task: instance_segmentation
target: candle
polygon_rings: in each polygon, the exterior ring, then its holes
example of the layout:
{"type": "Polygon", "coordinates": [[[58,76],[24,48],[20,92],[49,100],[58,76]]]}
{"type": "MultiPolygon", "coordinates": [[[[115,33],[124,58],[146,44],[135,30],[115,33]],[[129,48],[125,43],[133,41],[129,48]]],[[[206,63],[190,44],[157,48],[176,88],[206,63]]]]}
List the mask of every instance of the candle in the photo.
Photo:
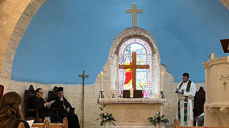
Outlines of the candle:
{"type": "Polygon", "coordinates": [[[130,98],[133,98],[133,88],[130,88],[130,98]]]}
{"type": "Polygon", "coordinates": [[[161,91],[163,91],[163,87],[164,75],[164,71],[161,71],[161,91]]]}
{"type": "Polygon", "coordinates": [[[213,53],[211,53],[210,58],[210,59],[214,59],[215,58],[215,54],[213,53]]]}
{"type": "Polygon", "coordinates": [[[100,87],[100,91],[103,91],[103,72],[100,73],[101,80],[100,87]]]}

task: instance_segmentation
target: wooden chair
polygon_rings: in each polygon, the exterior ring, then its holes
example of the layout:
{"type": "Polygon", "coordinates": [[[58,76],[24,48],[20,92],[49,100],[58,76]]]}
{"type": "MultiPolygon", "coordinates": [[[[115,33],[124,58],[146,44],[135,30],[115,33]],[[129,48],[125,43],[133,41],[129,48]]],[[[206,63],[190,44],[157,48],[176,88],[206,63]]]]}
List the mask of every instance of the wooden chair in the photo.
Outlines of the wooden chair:
{"type": "Polygon", "coordinates": [[[24,103],[23,101],[24,105],[24,111],[25,119],[28,120],[34,120],[34,122],[41,122],[41,119],[39,117],[39,113],[37,109],[33,108],[32,103],[33,100],[36,94],[35,93],[35,89],[34,91],[33,85],[30,85],[28,90],[25,90],[24,95],[24,103]]]}
{"type": "Polygon", "coordinates": [[[31,126],[33,127],[42,128],[68,128],[68,122],[66,117],[63,119],[63,123],[57,123],[59,124],[51,123],[47,120],[44,121],[44,123],[35,123],[31,126]]]}
{"type": "Polygon", "coordinates": [[[1,100],[3,96],[4,90],[4,86],[2,85],[0,85],[0,102],[1,104],[1,100]]]}
{"type": "Polygon", "coordinates": [[[58,92],[57,88],[59,87],[55,86],[52,91],[48,91],[48,97],[47,102],[49,102],[55,100],[58,96],[58,92]]]}
{"type": "MultiPolygon", "coordinates": [[[[57,88],[59,87],[55,86],[52,91],[48,91],[48,95],[47,102],[49,102],[55,100],[58,96],[58,92],[57,88]]],[[[55,108],[51,108],[51,112],[57,115],[59,115],[58,110],[55,108]]]]}

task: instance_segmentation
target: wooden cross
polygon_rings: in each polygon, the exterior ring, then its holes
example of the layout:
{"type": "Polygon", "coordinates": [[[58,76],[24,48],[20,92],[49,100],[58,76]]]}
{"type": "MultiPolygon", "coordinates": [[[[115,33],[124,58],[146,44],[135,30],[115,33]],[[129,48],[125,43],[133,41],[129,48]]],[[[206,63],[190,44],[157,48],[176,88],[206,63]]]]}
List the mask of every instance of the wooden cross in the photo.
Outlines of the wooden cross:
{"type": "Polygon", "coordinates": [[[136,25],[136,14],[139,13],[143,13],[143,10],[139,9],[136,9],[136,4],[132,4],[132,9],[128,9],[127,8],[126,13],[132,13],[132,26],[135,27],[136,25]]]}
{"type": "Polygon", "coordinates": [[[84,70],[83,69],[83,74],[79,74],[79,77],[82,77],[82,81],[83,79],[82,84],[82,100],[81,109],[82,113],[81,111],[82,115],[81,114],[82,118],[81,116],[82,120],[81,118],[82,121],[82,126],[81,124],[82,128],[84,128],[84,90],[85,82],[85,78],[89,77],[87,76],[89,75],[86,75],[84,70]]]}
{"type": "Polygon", "coordinates": [[[136,89],[136,69],[149,69],[149,65],[136,65],[136,52],[133,52],[132,55],[132,65],[119,65],[119,68],[122,69],[132,69],[132,86],[135,91],[136,89]]]}

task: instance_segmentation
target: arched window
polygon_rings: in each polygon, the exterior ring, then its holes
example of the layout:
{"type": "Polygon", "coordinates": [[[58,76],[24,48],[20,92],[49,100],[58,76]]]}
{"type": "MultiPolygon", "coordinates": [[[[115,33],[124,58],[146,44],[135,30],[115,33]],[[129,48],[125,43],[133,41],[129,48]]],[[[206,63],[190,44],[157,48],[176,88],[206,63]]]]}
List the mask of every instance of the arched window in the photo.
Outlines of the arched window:
{"type": "MultiPolygon", "coordinates": [[[[126,41],[120,46],[119,53],[119,64],[122,65],[131,65],[132,61],[132,52],[136,52],[136,61],[137,65],[149,65],[149,69],[137,69],[136,72],[136,89],[139,90],[144,90],[144,96],[147,97],[152,97],[152,50],[148,43],[145,41],[139,38],[131,38],[126,41]]],[[[131,69],[119,69],[119,94],[122,95],[122,90],[129,90],[131,87],[132,89],[132,73],[131,69]]]]}

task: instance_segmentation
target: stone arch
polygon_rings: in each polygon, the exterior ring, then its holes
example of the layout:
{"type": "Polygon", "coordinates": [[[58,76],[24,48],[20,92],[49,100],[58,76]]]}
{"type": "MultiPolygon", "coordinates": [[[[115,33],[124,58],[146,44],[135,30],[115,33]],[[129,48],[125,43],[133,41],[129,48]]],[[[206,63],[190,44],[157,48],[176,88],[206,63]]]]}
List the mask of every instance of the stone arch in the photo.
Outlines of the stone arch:
{"type": "MultiPolygon", "coordinates": [[[[18,19],[10,17],[10,15],[7,16],[5,20],[6,20],[7,24],[4,25],[7,26],[9,22],[8,20],[16,21],[16,22],[11,24],[15,26],[14,28],[13,28],[11,33],[9,32],[8,34],[10,35],[7,37],[1,37],[6,39],[3,41],[1,45],[5,47],[3,48],[2,46],[0,57],[0,66],[1,66],[0,71],[1,77],[0,81],[4,83],[1,84],[5,85],[7,91],[10,87],[9,84],[11,79],[12,63],[13,65],[14,56],[16,52],[18,46],[31,20],[36,14],[39,9],[45,2],[45,0],[25,0],[23,1],[19,1],[19,3],[14,2],[3,1],[1,4],[3,6],[8,6],[8,8],[14,8],[15,6],[19,6],[17,12],[12,12],[13,9],[10,11],[18,17],[18,19]],[[24,3],[22,4],[18,4],[21,3],[24,3]]],[[[3,28],[3,32],[8,30],[4,29],[3,28]]]]}
{"type": "Polygon", "coordinates": [[[109,65],[110,79],[111,84],[110,85],[111,87],[109,88],[113,89],[118,90],[118,67],[119,63],[118,62],[118,58],[117,53],[118,55],[119,48],[126,40],[136,37],[142,39],[147,42],[150,46],[153,52],[152,59],[155,61],[152,61],[152,73],[153,79],[152,77],[153,83],[153,87],[155,87],[158,89],[153,91],[154,94],[159,94],[160,88],[160,58],[159,51],[156,45],[156,43],[154,39],[151,35],[150,33],[143,29],[138,27],[133,27],[131,28],[127,28],[120,33],[114,40],[110,49],[108,60],[109,65]],[[115,78],[114,76],[115,73],[115,78]]]}

